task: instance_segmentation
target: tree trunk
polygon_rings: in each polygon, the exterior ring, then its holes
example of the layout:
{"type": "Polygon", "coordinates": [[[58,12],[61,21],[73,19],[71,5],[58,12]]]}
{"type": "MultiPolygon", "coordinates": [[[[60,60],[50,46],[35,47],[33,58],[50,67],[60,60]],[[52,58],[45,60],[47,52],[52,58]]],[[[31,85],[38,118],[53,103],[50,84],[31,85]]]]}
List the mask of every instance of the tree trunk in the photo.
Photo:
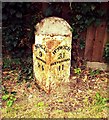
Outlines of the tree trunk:
{"type": "Polygon", "coordinates": [[[98,62],[102,61],[103,57],[104,45],[105,38],[104,40],[105,36],[106,26],[106,22],[105,21],[101,23],[96,29],[95,39],[93,48],[92,61],[98,61],[98,62]]]}
{"type": "Polygon", "coordinates": [[[84,57],[86,60],[91,61],[92,60],[93,46],[95,38],[95,30],[96,30],[94,25],[91,25],[87,30],[86,39],[85,52],[84,57]]]}

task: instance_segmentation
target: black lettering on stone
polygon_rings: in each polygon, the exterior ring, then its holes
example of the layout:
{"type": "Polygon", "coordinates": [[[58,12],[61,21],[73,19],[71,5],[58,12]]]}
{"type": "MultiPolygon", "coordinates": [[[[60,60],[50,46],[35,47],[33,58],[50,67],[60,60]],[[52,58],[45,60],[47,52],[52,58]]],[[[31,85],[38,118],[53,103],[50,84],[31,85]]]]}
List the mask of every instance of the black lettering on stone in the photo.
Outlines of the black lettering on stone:
{"type": "Polygon", "coordinates": [[[64,65],[62,65],[62,70],[64,70],[64,65]]]}
{"type": "Polygon", "coordinates": [[[61,68],[61,67],[60,65],[59,68],[59,72],[61,68]]]}
{"type": "Polygon", "coordinates": [[[44,48],[41,44],[36,44],[35,46],[36,50],[39,48],[43,49],[45,52],[46,53],[47,53],[46,48],[45,50],[45,46],[44,48]]]}
{"type": "Polygon", "coordinates": [[[54,55],[56,52],[56,50],[54,50],[53,53],[54,55]]]}
{"type": "Polygon", "coordinates": [[[36,60],[37,58],[40,62],[41,61],[46,64],[46,61],[43,60],[36,56],[36,60]]]}
{"type": "Polygon", "coordinates": [[[68,46],[59,46],[59,47],[55,49],[52,53],[55,55],[55,52],[56,54],[59,50],[64,49],[68,51],[70,51],[71,48],[68,46]]]}
{"type": "Polygon", "coordinates": [[[39,51],[39,56],[42,57],[42,53],[43,52],[39,51]]]}
{"type": "Polygon", "coordinates": [[[65,57],[65,53],[61,53],[58,55],[58,59],[66,58],[65,57]]]}
{"type": "Polygon", "coordinates": [[[42,71],[44,71],[44,66],[42,64],[42,71]]]}
{"type": "Polygon", "coordinates": [[[55,65],[59,63],[66,62],[70,60],[69,58],[67,59],[66,59],[59,61],[51,63],[50,66],[55,65]]]}
{"type": "Polygon", "coordinates": [[[38,61],[38,66],[40,69],[40,65],[38,61]]]}

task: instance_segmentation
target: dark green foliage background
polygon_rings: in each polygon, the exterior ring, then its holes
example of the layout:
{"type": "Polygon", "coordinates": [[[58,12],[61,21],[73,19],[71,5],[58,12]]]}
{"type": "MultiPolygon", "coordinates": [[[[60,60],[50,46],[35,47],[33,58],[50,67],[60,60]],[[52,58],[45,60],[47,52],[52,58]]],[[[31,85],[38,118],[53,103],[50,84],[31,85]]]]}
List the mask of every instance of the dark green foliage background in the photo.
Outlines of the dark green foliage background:
{"type": "Polygon", "coordinates": [[[24,52],[28,49],[30,49],[30,47],[33,43],[34,35],[34,26],[40,17],[38,16],[39,12],[38,5],[39,7],[40,3],[37,3],[37,5],[35,5],[32,3],[15,2],[11,2],[7,3],[3,2],[2,7],[2,20],[3,28],[2,32],[3,42],[3,52],[6,51],[13,56],[20,57],[26,53],[24,52]],[[26,38],[26,41],[23,40],[26,38]],[[26,30],[29,29],[29,31],[26,30]],[[28,45],[29,43],[30,45],[30,46],[28,45]]]}
{"type": "MultiPolygon", "coordinates": [[[[63,17],[61,16],[62,12],[62,6],[66,4],[64,3],[47,3],[49,4],[46,10],[43,13],[41,6],[42,3],[35,3],[25,2],[27,3],[21,2],[6,2],[8,3],[3,2],[2,5],[2,19],[3,29],[2,33],[3,39],[3,51],[6,51],[10,53],[15,56],[17,55],[20,56],[24,55],[25,51],[31,47],[34,42],[34,31],[35,31],[34,27],[42,18],[52,16],[54,16],[63,17]],[[22,45],[21,46],[21,41],[25,39],[26,38],[27,38],[26,43],[24,40],[22,45]],[[31,29],[29,31],[25,30],[27,29],[31,29]],[[30,44],[30,46],[27,45],[30,44]]],[[[95,3],[75,3],[71,2],[73,3],[67,3],[70,5],[66,6],[70,8],[70,12],[69,15],[70,15],[69,20],[68,19],[70,25],[72,26],[73,38],[73,42],[77,44],[78,40],[80,41],[79,46],[82,50],[85,46],[85,44],[83,38],[80,37],[81,32],[85,30],[86,30],[89,25],[93,24],[96,26],[100,24],[102,20],[106,19],[108,25],[109,27],[109,16],[106,11],[106,10],[101,8],[102,3],[97,2],[95,3]]],[[[106,45],[104,56],[107,59],[109,59],[109,52],[108,45],[106,45]]]]}

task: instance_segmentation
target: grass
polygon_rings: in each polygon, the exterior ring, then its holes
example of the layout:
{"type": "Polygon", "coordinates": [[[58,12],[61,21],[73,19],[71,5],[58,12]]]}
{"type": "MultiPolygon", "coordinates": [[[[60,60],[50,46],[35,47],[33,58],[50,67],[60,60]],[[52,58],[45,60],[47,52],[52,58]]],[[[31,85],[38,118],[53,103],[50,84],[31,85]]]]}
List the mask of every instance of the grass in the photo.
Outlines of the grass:
{"type": "MultiPolygon", "coordinates": [[[[37,88],[36,91],[31,94],[29,93],[25,93],[25,95],[23,95],[21,100],[15,102],[12,106],[13,107],[5,106],[5,107],[1,109],[2,113],[2,118],[57,118],[58,115],[58,118],[105,118],[109,117],[108,115],[109,105],[106,101],[104,103],[103,100],[107,98],[105,98],[101,96],[102,95],[97,92],[95,92],[91,90],[87,90],[84,95],[83,96],[83,100],[79,101],[76,99],[79,98],[81,94],[84,94],[84,93],[77,93],[77,95],[74,95],[78,98],[70,97],[67,96],[65,95],[69,93],[68,92],[66,88],[61,86],[61,92],[59,93],[52,93],[49,95],[44,92],[45,91],[39,91],[37,88]],[[92,99],[92,102],[89,101],[89,97],[93,98],[92,99]],[[78,105],[82,105],[81,107],[77,107],[78,105]],[[67,97],[65,99],[65,96],[67,97]]],[[[105,93],[104,90],[102,93],[106,94],[105,93]]],[[[22,87],[24,83],[22,83],[22,87]]],[[[27,88],[30,89],[31,87],[27,88]]],[[[59,90],[59,89],[60,88],[56,89],[59,90]]]]}
{"type": "Polygon", "coordinates": [[[19,59],[17,60],[10,61],[6,60],[4,63],[5,66],[3,70],[3,96],[4,94],[3,102],[3,106],[1,109],[2,114],[2,118],[58,118],[105,118],[109,117],[108,114],[109,106],[109,102],[107,90],[107,84],[108,80],[107,73],[99,72],[99,70],[93,71],[94,70],[90,71],[87,70],[83,71],[78,68],[73,71],[77,74],[71,78],[70,81],[70,85],[62,85],[56,88],[55,92],[51,93],[52,94],[47,94],[43,91],[41,91],[38,89],[32,76],[32,72],[31,59],[27,59],[25,63],[25,61],[22,62],[26,64],[27,65],[23,65],[19,59]],[[13,100],[14,102],[8,105],[5,103],[9,100],[13,100]],[[11,95],[13,92],[16,93],[12,98],[11,95]],[[15,66],[14,67],[11,71],[11,66],[15,66]],[[11,96],[7,96],[8,93],[11,96]],[[13,99],[16,98],[15,100],[13,99]]]}
{"type": "Polygon", "coordinates": [[[2,117],[5,118],[25,118],[23,117],[28,118],[57,118],[57,116],[60,118],[106,118],[108,114],[107,110],[109,110],[106,106],[100,105],[95,105],[85,106],[84,108],[80,108],[74,111],[65,112],[64,110],[56,109],[50,110],[50,109],[49,105],[45,104],[44,101],[38,102],[39,99],[35,97],[28,101],[27,99],[24,100],[18,103],[13,105],[12,107],[7,107],[3,109],[2,110],[2,117]]]}

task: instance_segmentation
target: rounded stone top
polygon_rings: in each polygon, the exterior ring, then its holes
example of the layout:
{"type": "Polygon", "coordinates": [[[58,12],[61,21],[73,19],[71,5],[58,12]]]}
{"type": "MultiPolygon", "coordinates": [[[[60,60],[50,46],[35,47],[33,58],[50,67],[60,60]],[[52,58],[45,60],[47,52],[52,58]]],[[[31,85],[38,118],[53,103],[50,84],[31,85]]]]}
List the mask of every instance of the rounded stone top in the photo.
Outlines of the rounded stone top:
{"type": "Polygon", "coordinates": [[[53,35],[56,36],[54,35],[59,36],[64,36],[62,35],[67,36],[71,36],[72,32],[71,31],[71,27],[70,26],[64,19],[56,17],[47,17],[49,18],[42,19],[40,23],[38,23],[35,27],[36,29],[35,34],[38,35],[51,35],[49,36],[53,35]]]}

